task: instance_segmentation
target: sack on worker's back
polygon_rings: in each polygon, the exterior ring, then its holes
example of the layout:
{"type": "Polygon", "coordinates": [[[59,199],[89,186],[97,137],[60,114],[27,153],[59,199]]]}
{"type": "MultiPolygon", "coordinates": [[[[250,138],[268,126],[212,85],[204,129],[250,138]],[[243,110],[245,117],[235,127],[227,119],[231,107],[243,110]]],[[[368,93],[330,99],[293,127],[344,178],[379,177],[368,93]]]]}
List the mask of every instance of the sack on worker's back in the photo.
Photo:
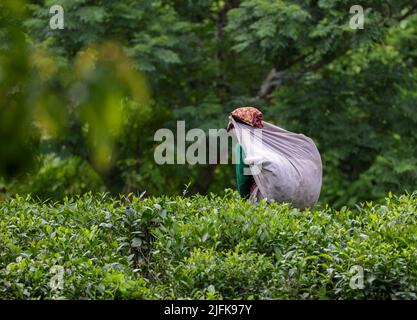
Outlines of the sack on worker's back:
{"type": "Polygon", "coordinates": [[[269,201],[284,202],[292,203],[294,207],[303,208],[313,206],[317,201],[319,197],[322,183],[322,164],[320,155],[317,148],[312,140],[304,135],[290,132],[263,120],[263,128],[255,128],[245,124],[235,121],[232,117],[234,132],[239,143],[242,147],[245,153],[245,163],[249,165],[251,173],[254,178],[258,188],[258,198],[265,198],[269,201]]]}

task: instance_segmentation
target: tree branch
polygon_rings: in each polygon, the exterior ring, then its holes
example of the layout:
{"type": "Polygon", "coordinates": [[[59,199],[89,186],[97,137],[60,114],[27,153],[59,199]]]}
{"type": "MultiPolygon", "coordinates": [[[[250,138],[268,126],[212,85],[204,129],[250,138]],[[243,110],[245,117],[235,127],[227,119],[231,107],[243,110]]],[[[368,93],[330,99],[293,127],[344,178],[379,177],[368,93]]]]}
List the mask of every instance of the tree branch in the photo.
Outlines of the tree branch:
{"type": "MultiPolygon", "coordinates": [[[[289,80],[298,78],[302,76],[308,72],[316,71],[343,55],[348,51],[350,47],[345,44],[343,44],[340,48],[331,54],[323,56],[320,60],[310,64],[303,68],[298,72],[290,72],[292,73],[286,71],[289,67],[295,64],[302,59],[295,59],[294,63],[290,64],[285,70],[277,71],[275,67],[271,70],[266,78],[263,82],[256,98],[261,99],[270,100],[274,91],[281,86],[284,82],[289,80]]],[[[304,58],[305,58],[310,55],[305,55],[304,58]]]]}
{"type": "MultiPolygon", "coordinates": [[[[316,71],[335,60],[346,53],[350,48],[347,39],[342,45],[340,49],[329,55],[324,56],[317,61],[301,69],[301,71],[294,73],[289,73],[287,70],[294,65],[305,60],[309,56],[313,53],[303,55],[291,62],[282,69],[280,70],[276,67],[272,68],[265,79],[262,83],[257,96],[258,99],[270,100],[273,92],[281,86],[287,80],[298,78],[309,72],[316,71]]],[[[417,3],[415,3],[409,10],[402,15],[395,18],[399,22],[404,20],[417,12],[417,3]]]]}
{"type": "MultiPolygon", "coordinates": [[[[224,4],[222,8],[220,9],[214,22],[215,23],[216,31],[215,33],[217,41],[219,42],[223,41],[224,37],[224,27],[226,26],[227,22],[227,14],[230,10],[239,6],[240,1],[238,0],[229,0],[224,3],[224,4]]],[[[224,53],[222,49],[219,49],[216,54],[218,60],[223,60],[224,56],[224,53]]]]}
{"type": "Polygon", "coordinates": [[[410,16],[416,13],[417,11],[417,3],[404,14],[403,15],[396,18],[397,21],[400,22],[403,20],[404,20],[410,16]]]}
{"type": "Polygon", "coordinates": [[[305,59],[313,53],[311,51],[310,53],[304,54],[296,58],[287,64],[285,66],[281,71],[277,71],[277,67],[275,67],[271,70],[266,78],[263,82],[257,96],[260,99],[269,99],[271,94],[275,89],[281,85],[283,81],[288,80],[288,78],[294,78],[295,74],[293,73],[290,75],[284,71],[287,70],[294,65],[301,61],[305,59]]]}

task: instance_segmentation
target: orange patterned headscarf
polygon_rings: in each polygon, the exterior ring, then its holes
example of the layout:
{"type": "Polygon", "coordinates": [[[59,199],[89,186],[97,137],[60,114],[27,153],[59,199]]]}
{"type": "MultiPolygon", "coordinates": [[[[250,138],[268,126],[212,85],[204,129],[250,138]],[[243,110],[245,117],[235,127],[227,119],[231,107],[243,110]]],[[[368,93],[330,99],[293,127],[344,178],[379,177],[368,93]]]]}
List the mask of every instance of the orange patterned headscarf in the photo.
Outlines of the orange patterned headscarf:
{"type": "Polygon", "coordinates": [[[242,107],[236,109],[232,111],[229,117],[229,121],[226,130],[228,131],[233,128],[233,123],[232,125],[231,117],[232,117],[237,120],[247,124],[253,127],[259,128],[263,128],[263,113],[256,108],[254,107],[242,107]]]}

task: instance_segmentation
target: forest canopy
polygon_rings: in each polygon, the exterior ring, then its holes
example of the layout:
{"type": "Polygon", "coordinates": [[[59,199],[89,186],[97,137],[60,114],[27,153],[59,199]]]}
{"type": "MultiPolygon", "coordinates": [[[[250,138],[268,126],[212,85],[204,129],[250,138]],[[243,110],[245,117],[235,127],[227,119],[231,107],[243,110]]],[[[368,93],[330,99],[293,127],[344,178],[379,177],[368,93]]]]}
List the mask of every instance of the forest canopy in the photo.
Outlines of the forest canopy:
{"type": "Polygon", "coordinates": [[[414,1],[374,0],[363,2],[364,17],[363,28],[350,28],[352,0],[256,0],[196,1],[158,0],[94,1],[5,0],[0,3],[0,196],[29,193],[39,197],[56,199],[89,191],[106,191],[114,194],[146,191],[147,195],[179,195],[187,184],[190,193],[223,193],[226,188],[235,187],[234,172],[231,164],[159,165],[154,161],[154,151],[158,144],[153,137],[159,128],[176,129],[177,121],[185,121],[186,128],[214,129],[225,128],[229,112],[240,106],[254,105],[261,109],[266,120],[289,130],[306,134],[314,140],[322,155],[324,176],[320,201],[339,207],[367,200],[380,201],[388,192],[399,193],[415,190],[417,185],[416,85],[417,81],[417,5],[414,1]],[[61,5],[64,11],[63,29],[51,29],[51,5],[61,5]]]}

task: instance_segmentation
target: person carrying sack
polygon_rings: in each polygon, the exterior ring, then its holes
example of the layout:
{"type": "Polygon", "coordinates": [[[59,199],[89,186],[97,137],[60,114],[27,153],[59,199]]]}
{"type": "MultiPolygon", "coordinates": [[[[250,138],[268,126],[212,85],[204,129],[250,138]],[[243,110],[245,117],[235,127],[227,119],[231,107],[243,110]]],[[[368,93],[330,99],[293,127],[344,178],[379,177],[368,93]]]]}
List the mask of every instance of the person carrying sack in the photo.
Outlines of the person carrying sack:
{"type": "Polygon", "coordinates": [[[254,107],[241,107],[231,112],[226,131],[231,131],[238,141],[236,148],[237,157],[236,172],[238,188],[240,195],[253,201],[257,201],[264,198],[268,201],[287,202],[298,208],[311,207],[317,202],[320,194],[322,181],[322,164],[319,152],[313,141],[304,135],[293,133],[264,121],[262,112],[254,107]]]}

